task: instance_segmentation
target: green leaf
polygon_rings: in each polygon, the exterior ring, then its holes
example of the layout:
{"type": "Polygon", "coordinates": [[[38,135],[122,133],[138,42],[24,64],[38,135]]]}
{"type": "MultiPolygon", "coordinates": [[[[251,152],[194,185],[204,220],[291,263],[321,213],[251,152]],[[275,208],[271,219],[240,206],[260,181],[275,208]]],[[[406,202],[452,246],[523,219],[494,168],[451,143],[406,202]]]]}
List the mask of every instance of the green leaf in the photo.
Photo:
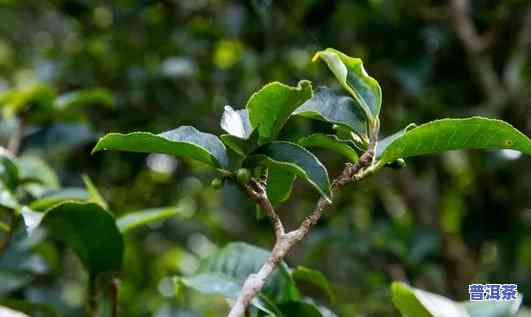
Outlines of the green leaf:
{"type": "Polygon", "coordinates": [[[417,126],[415,123],[411,123],[405,128],[378,141],[375,152],[376,158],[379,158],[391,143],[392,143],[396,140],[401,137],[407,132],[413,129],[417,126]]]}
{"type": "Polygon", "coordinates": [[[359,158],[357,153],[353,147],[355,146],[353,142],[348,140],[340,140],[337,136],[333,135],[328,135],[317,133],[306,137],[299,139],[298,144],[307,148],[310,147],[319,147],[323,148],[328,149],[342,155],[350,161],[355,163],[359,158]]]}
{"type": "Polygon", "coordinates": [[[178,207],[167,207],[165,208],[157,208],[149,209],[128,213],[122,216],[117,219],[117,225],[121,233],[123,234],[127,233],[136,228],[140,226],[159,221],[169,218],[182,213],[182,209],[178,207]]]}
{"type": "Polygon", "coordinates": [[[0,305],[0,315],[4,317],[29,317],[29,315],[26,315],[26,314],[19,311],[14,310],[8,307],[6,307],[2,305],[0,305]]]}
{"type": "Polygon", "coordinates": [[[45,191],[58,190],[60,186],[59,180],[55,172],[44,160],[37,156],[33,155],[23,155],[17,159],[17,163],[20,173],[19,177],[24,189],[31,193],[35,197],[41,196],[45,191]],[[32,183],[28,181],[32,179],[32,183]]]}
{"type": "Polygon", "coordinates": [[[330,283],[326,277],[319,271],[310,269],[302,266],[297,266],[292,272],[292,277],[296,280],[294,281],[299,281],[312,284],[318,287],[328,296],[329,300],[333,303],[335,300],[334,294],[330,283]]]}
{"type": "Polygon", "coordinates": [[[39,211],[43,211],[49,208],[62,202],[69,201],[87,201],[89,198],[89,194],[82,188],[65,188],[63,189],[50,191],[45,193],[40,197],[29,204],[29,208],[33,210],[39,211]]]}
{"type": "Polygon", "coordinates": [[[382,94],[381,89],[377,81],[368,75],[364,68],[362,59],[350,57],[341,52],[331,48],[317,52],[313,58],[314,61],[320,58],[325,62],[330,70],[337,79],[343,88],[347,90],[364,112],[371,121],[378,119],[382,101],[382,94]]]}
{"type": "MultiPolygon", "coordinates": [[[[270,255],[270,252],[254,246],[241,242],[230,243],[220,250],[206,258],[202,259],[198,270],[195,274],[218,274],[236,282],[241,286],[249,275],[257,272],[262,266],[270,255]]],[[[282,262],[269,277],[262,291],[263,294],[275,301],[297,300],[300,296],[286,264],[282,262]]]]}
{"type": "Polygon", "coordinates": [[[4,186],[10,190],[15,190],[19,179],[19,170],[15,161],[15,159],[8,151],[1,147],[0,148],[0,182],[4,184],[4,186]]]}
{"type": "Polygon", "coordinates": [[[363,139],[367,139],[367,120],[365,115],[361,109],[357,107],[355,101],[350,97],[342,95],[327,87],[318,87],[313,97],[307,101],[294,111],[294,115],[297,115],[330,123],[345,127],[359,135],[363,139]]]}
{"type": "Polygon", "coordinates": [[[522,302],[521,295],[517,300],[508,302],[471,302],[467,301],[463,302],[456,302],[442,296],[411,287],[403,283],[395,282],[391,285],[392,299],[395,305],[405,317],[415,316],[422,317],[510,317],[515,316],[522,302]]]}
{"type": "Polygon", "coordinates": [[[87,270],[94,276],[99,273],[111,271],[117,271],[121,268],[124,249],[122,237],[116,225],[114,217],[107,211],[97,204],[91,203],[65,202],[48,210],[43,218],[40,226],[47,229],[48,234],[54,239],[61,241],[74,250],[87,270]]]}
{"type": "Polygon", "coordinates": [[[86,188],[89,195],[88,201],[91,202],[95,203],[99,205],[103,208],[109,210],[109,208],[108,204],[102,196],[88,175],[82,175],[82,178],[86,188]]]}
{"type": "Polygon", "coordinates": [[[32,105],[32,113],[36,112],[45,113],[51,109],[52,103],[56,96],[56,92],[49,86],[41,83],[35,83],[22,88],[13,89],[0,96],[0,108],[3,108],[3,115],[9,118],[21,111],[29,110],[27,109],[32,105]]]}
{"type": "Polygon", "coordinates": [[[76,110],[81,106],[98,105],[109,107],[113,107],[114,101],[112,94],[108,90],[99,88],[94,88],[92,89],[86,89],[74,91],[69,92],[61,95],[54,100],[53,106],[54,110],[62,112],[76,110]]]}
{"type": "Polygon", "coordinates": [[[268,168],[268,178],[266,190],[269,199],[273,205],[286,201],[290,197],[292,189],[293,183],[295,181],[296,175],[277,165],[273,164],[268,168]]]}
{"type": "Polygon", "coordinates": [[[251,127],[258,130],[259,137],[262,143],[269,141],[277,137],[281,129],[287,121],[294,110],[304,103],[307,100],[312,97],[312,87],[309,81],[304,80],[299,82],[297,87],[288,86],[278,82],[269,83],[257,92],[251,96],[246,106],[248,110],[251,127]]]}
{"type": "Polygon", "coordinates": [[[310,152],[298,145],[290,142],[282,141],[275,141],[261,146],[249,155],[244,164],[264,164],[268,166],[274,165],[278,168],[282,168],[287,172],[293,173],[302,178],[313,186],[328,200],[330,200],[330,184],[327,171],[321,162],[310,152]]]}
{"type": "Polygon", "coordinates": [[[30,315],[31,316],[56,317],[62,316],[56,312],[52,306],[48,304],[36,303],[29,302],[27,301],[8,298],[0,299],[0,305],[11,308],[30,315]]]}
{"type": "Polygon", "coordinates": [[[226,168],[229,163],[225,147],[221,141],[214,135],[201,132],[190,126],[181,126],[179,128],[156,135],[148,132],[134,132],[129,134],[111,133],[106,135],[99,140],[92,152],[93,153],[103,150],[114,150],[147,153],[160,153],[190,158],[199,161],[216,168],[226,168]]]}
{"type": "Polygon", "coordinates": [[[283,315],[287,317],[292,316],[317,317],[321,317],[323,316],[319,310],[316,306],[312,304],[299,301],[290,301],[279,304],[278,306],[283,315]]]}
{"type": "Polygon", "coordinates": [[[451,150],[472,149],[513,149],[531,155],[531,140],[519,131],[504,121],[484,118],[480,117],[473,117],[464,119],[445,119],[433,121],[419,126],[394,139],[381,153],[380,160],[383,163],[391,162],[399,158],[428,154],[451,150]]]}
{"type": "MultiPolygon", "coordinates": [[[[203,273],[188,277],[184,277],[179,279],[183,284],[200,292],[206,294],[215,294],[224,296],[226,298],[236,300],[241,289],[241,285],[235,280],[227,275],[216,273],[203,273]]],[[[276,310],[267,302],[263,302],[261,294],[252,299],[252,304],[263,311],[269,314],[274,315],[272,310],[276,310]]]]}
{"type": "Polygon", "coordinates": [[[3,207],[9,209],[15,210],[19,208],[19,205],[17,200],[15,196],[10,189],[8,189],[1,181],[0,183],[0,207],[3,207]]]}
{"type": "Polygon", "coordinates": [[[393,302],[400,311],[404,317],[470,317],[462,305],[442,296],[433,294],[428,292],[413,288],[403,283],[398,282],[394,282],[391,287],[392,297],[393,302]]]}
{"type": "Polygon", "coordinates": [[[235,110],[230,106],[226,105],[220,123],[221,128],[227,132],[232,136],[242,139],[248,139],[253,131],[249,118],[248,109],[235,110]]]}

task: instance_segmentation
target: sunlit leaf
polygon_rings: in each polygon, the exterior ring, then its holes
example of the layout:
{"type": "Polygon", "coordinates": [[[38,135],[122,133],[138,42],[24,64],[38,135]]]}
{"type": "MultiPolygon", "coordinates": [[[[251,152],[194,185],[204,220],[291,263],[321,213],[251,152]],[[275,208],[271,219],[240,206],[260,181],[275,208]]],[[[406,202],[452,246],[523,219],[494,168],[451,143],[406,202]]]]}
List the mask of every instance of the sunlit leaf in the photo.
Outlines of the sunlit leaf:
{"type": "Polygon", "coordinates": [[[390,162],[400,158],[415,156],[434,153],[451,150],[472,149],[513,149],[531,155],[531,140],[526,136],[506,122],[499,120],[490,119],[479,117],[473,117],[464,119],[445,119],[433,121],[419,126],[402,135],[389,144],[381,154],[380,160],[384,163],[390,162]]]}
{"type": "Polygon", "coordinates": [[[320,58],[323,60],[345,90],[353,97],[356,102],[370,119],[374,120],[378,118],[382,101],[382,94],[381,89],[377,81],[368,75],[364,68],[363,63],[361,59],[348,56],[341,52],[330,47],[325,50],[317,52],[313,58],[314,61],[320,58]]]}
{"type": "Polygon", "coordinates": [[[231,135],[242,139],[246,139],[250,136],[253,131],[253,129],[249,120],[249,115],[247,109],[238,110],[234,110],[232,107],[227,105],[224,110],[220,123],[221,128],[231,135]]]}
{"type": "Polygon", "coordinates": [[[305,80],[299,82],[297,87],[288,86],[278,82],[274,82],[266,85],[256,93],[251,96],[246,106],[248,110],[251,127],[258,130],[259,137],[262,142],[267,142],[277,137],[281,129],[287,121],[294,110],[296,109],[312,96],[312,88],[310,82],[305,80]]]}
{"type": "Polygon", "coordinates": [[[111,133],[106,135],[99,140],[92,152],[94,153],[103,150],[113,150],[148,153],[159,153],[191,158],[216,168],[226,168],[229,164],[225,146],[215,135],[201,132],[190,126],[181,126],[179,128],[156,135],[148,132],[134,132],[129,134],[111,133]]]}

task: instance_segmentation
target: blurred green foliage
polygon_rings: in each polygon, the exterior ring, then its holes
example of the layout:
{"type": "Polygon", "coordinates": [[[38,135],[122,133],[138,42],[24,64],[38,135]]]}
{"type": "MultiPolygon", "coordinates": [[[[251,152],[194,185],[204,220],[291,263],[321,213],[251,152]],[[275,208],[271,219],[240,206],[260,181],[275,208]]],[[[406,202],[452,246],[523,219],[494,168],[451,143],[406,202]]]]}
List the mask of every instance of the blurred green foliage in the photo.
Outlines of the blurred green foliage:
{"type": "MultiPolygon", "coordinates": [[[[20,148],[21,155],[41,157],[53,167],[64,187],[82,187],[81,174],[87,173],[117,216],[134,210],[167,206],[179,207],[179,216],[136,230],[125,236],[124,269],[119,295],[122,316],[219,316],[228,309],[221,298],[205,297],[186,287],[174,288],[173,275],[192,275],[201,260],[231,241],[241,240],[269,249],[274,238],[267,220],[256,221],[254,205],[232,185],[216,191],[208,185],[214,173],[200,164],[155,154],[89,153],[97,137],[105,132],[151,131],[157,133],[183,125],[194,125],[204,132],[221,133],[218,122],[225,105],[242,108],[250,95],[267,82],[279,80],[294,85],[302,78],[333,85],[334,79],[310,61],[312,53],[330,46],[364,59],[366,68],[382,85],[384,136],[394,132],[411,122],[419,123],[446,116],[455,117],[484,114],[506,120],[529,136],[531,132],[530,96],[531,58],[529,51],[531,5],[525,0],[495,1],[472,1],[469,17],[488,45],[478,53],[459,33],[456,14],[446,1],[339,0],[335,1],[214,0],[144,1],[0,0],[0,89],[7,91],[47,85],[61,94],[100,86],[112,92],[115,107],[86,107],[80,116],[29,119],[20,148]],[[494,88],[488,84],[490,70],[497,77],[494,88]]],[[[300,265],[321,271],[331,282],[336,299],[332,304],[317,296],[339,316],[398,316],[391,302],[389,287],[391,280],[405,280],[414,286],[465,301],[468,284],[475,282],[517,283],[526,305],[531,305],[531,172],[529,159],[509,150],[486,153],[452,152],[426,159],[407,159],[408,168],[397,172],[389,170],[343,192],[332,209],[310,235],[286,260],[291,267],[300,265]]],[[[73,252],[44,241],[23,245],[36,251],[40,262],[30,264],[36,276],[16,275],[17,286],[1,292],[3,297],[50,304],[67,317],[81,315],[87,277],[73,252]]],[[[297,224],[311,209],[318,194],[299,180],[293,190],[293,199],[280,206],[281,217],[289,224],[297,224]]],[[[311,131],[330,132],[325,124],[297,118],[290,120],[282,133],[293,138],[308,136],[311,131]]],[[[7,146],[22,120],[5,115],[0,124],[0,144],[7,146]]],[[[344,159],[318,151],[333,176],[340,170],[344,159]]]]}

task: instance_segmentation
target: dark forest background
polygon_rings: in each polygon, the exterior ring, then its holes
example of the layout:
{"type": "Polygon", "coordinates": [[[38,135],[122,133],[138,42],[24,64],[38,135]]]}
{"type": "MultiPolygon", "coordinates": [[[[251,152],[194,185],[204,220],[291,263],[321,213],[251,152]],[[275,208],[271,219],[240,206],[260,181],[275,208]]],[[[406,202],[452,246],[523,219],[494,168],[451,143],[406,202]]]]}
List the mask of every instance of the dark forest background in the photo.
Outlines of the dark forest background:
{"type": "MultiPolygon", "coordinates": [[[[65,1],[0,0],[0,90],[40,81],[62,92],[80,88],[103,87],[114,93],[115,108],[92,108],[84,121],[47,123],[29,131],[22,145],[22,152],[37,154],[58,171],[62,186],[82,186],[81,174],[89,174],[117,215],[138,209],[177,205],[187,212],[162,223],[135,231],[127,236],[123,278],[120,287],[120,306],[124,316],[219,316],[227,307],[217,297],[206,297],[185,288],[175,288],[171,276],[191,274],[200,259],[231,241],[244,241],[270,249],[274,238],[268,220],[256,220],[254,205],[231,185],[218,192],[208,186],[214,172],[201,165],[164,156],[111,152],[89,154],[98,137],[107,132],[151,131],[156,133],[190,124],[205,132],[221,133],[218,123],[225,104],[241,109],[251,94],[272,80],[294,85],[301,79],[310,79],[316,84],[332,84],[334,79],[321,64],[311,62],[312,53],[330,46],[363,59],[368,72],[379,81],[383,91],[382,134],[390,134],[412,122],[420,123],[442,117],[485,115],[507,121],[531,136],[531,3],[525,0],[479,1],[304,0],[292,1],[259,0],[241,1],[201,0],[136,1],[128,0],[106,1],[71,0],[65,1]]],[[[517,283],[527,306],[531,304],[531,160],[512,151],[458,152],[407,160],[408,168],[400,171],[389,170],[346,190],[315,230],[286,260],[292,267],[301,264],[322,271],[333,283],[337,301],[327,305],[340,316],[398,316],[390,300],[389,285],[394,280],[404,280],[417,287],[461,300],[468,299],[468,284],[475,282],[517,283]]],[[[54,250],[46,274],[19,289],[2,294],[55,305],[66,314],[76,315],[83,303],[85,275],[78,260],[70,251],[54,250]]],[[[317,195],[301,182],[296,185],[292,199],[280,208],[281,218],[294,225],[311,210],[317,195]]],[[[291,119],[283,133],[305,135],[322,127],[318,121],[291,119]]],[[[335,176],[344,163],[338,156],[317,153],[335,176]]],[[[6,143],[13,123],[6,119],[0,123],[0,142],[6,143]]]]}

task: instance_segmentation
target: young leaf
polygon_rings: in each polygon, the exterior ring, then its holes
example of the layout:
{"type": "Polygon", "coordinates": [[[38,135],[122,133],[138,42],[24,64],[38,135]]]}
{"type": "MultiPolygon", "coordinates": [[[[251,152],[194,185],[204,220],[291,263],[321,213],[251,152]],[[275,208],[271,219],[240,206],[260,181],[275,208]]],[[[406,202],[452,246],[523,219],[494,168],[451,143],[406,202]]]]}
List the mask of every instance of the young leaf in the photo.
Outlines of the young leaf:
{"type": "Polygon", "coordinates": [[[346,89],[356,102],[362,109],[372,122],[378,118],[381,106],[382,98],[382,94],[381,89],[377,81],[366,73],[361,59],[349,57],[341,52],[331,48],[318,52],[314,55],[313,60],[314,61],[320,58],[325,62],[330,70],[334,75],[344,89],[346,89]]]}
{"type": "Polygon", "coordinates": [[[120,270],[122,262],[124,247],[122,237],[115,223],[114,217],[108,212],[97,204],[89,203],[66,202],[49,209],[46,213],[41,223],[41,227],[48,229],[48,233],[54,239],[61,241],[74,250],[87,270],[94,276],[98,273],[120,270]]]}
{"type": "Polygon", "coordinates": [[[462,305],[442,296],[434,294],[410,287],[404,283],[394,282],[391,287],[392,297],[392,301],[402,314],[405,317],[411,316],[420,317],[470,317],[462,305]]]}
{"type": "Polygon", "coordinates": [[[259,138],[262,142],[266,142],[276,138],[281,129],[287,121],[294,110],[307,100],[312,97],[312,87],[309,81],[304,80],[299,82],[297,87],[288,86],[278,82],[274,82],[266,85],[261,89],[250,97],[246,107],[248,109],[250,122],[252,127],[258,129],[259,138]]]}
{"type": "Polygon", "coordinates": [[[109,210],[109,208],[108,204],[98,190],[88,175],[82,175],[82,178],[86,188],[89,195],[89,197],[88,201],[91,202],[95,203],[99,205],[103,208],[107,210],[109,210]]]}
{"type": "Polygon", "coordinates": [[[365,115],[361,109],[357,107],[355,101],[349,96],[342,95],[327,87],[318,87],[313,97],[296,109],[293,114],[313,119],[320,120],[345,127],[359,135],[363,139],[367,139],[367,120],[365,115]]]}
{"type": "Polygon", "coordinates": [[[328,296],[329,300],[333,303],[335,299],[330,282],[328,280],[321,272],[307,268],[302,266],[297,266],[292,272],[292,276],[295,281],[300,281],[312,284],[318,287],[328,296]]]}
{"type": "Polygon", "coordinates": [[[359,159],[357,152],[352,148],[356,145],[351,141],[345,140],[340,140],[337,136],[333,135],[327,135],[319,133],[315,133],[307,137],[301,138],[298,142],[298,144],[306,148],[311,147],[319,147],[331,150],[337,153],[342,155],[350,161],[355,162],[359,159]]]}
{"type": "Polygon", "coordinates": [[[148,132],[134,132],[129,134],[111,133],[106,135],[99,140],[92,152],[93,153],[103,150],[113,150],[137,152],[148,153],[160,153],[190,158],[199,161],[216,168],[226,168],[229,163],[225,147],[221,141],[214,135],[201,132],[190,126],[181,126],[179,128],[156,135],[148,132]]]}
{"type": "Polygon", "coordinates": [[[286,171],[286,169],[282,168],[277,165],[272,164],[268,169],[268,178],[266,190],[269,199],[273,205],[286,201],[290,197],[293,184],[294,180],[295,182],[296,174],[286,171]]]}
{"type": "Polygon", "coordinates": [[[531,156],[531,140],[526,136],[506,122],[499,120],[490,119],[479,117],[472,117],[464,119],[445,119],[433,121],[419,126],[407,132],[390,143],[381,154],[380,161],[383,163],[391,162],[399,158],[403,158],[451,150],[470,149],[511,149],[520,151],[531,156]]]}
{"type": "Polygon", "coordinates": [[[242,139],[248,139],[253,131],[249,118],[248,109],[235,110],[230,106],[226,105],[220,123],[221,128],[233,136],[242,139]]]}
{"type": "Polygon", "coordinates": [[[330,185],[327,170],[319,160],[310,152],[298,145],[290,142],[282,141],[275,141],[261,146],[249,155],[244,164],[251,163],[264,164],[268,166],[275,165],[279,168],[283,169],[287,172],[293,173],[302,178],[313,186],[328,200],[330,200],[330,185]]]}
{"type": "Polygon", "coordinates": [[[118,218],[116,222],[119,229],[122,234],[128,233],[130,231],[140,226],[151,223],[163,220],[174,216],[182,212],[181,208],[175,207],[169,207],[165,208],[160,208],[148,209],[129,213],[122,216],[118,218]]]}

